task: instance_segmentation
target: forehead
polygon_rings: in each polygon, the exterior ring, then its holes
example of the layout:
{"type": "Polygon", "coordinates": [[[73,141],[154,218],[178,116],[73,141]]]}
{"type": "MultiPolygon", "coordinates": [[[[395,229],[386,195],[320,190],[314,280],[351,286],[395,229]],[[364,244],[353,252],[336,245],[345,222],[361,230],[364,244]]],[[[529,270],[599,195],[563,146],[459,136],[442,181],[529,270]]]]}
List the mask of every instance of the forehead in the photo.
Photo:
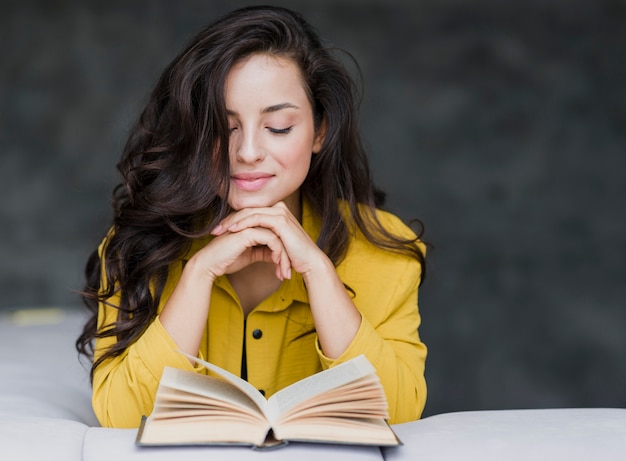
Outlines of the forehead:
{"type": "Polygon", "coordinates": [[[227,76],[225,83],[225,99],[229,110],[233,105],[258,103],[272,105],[278,103],[291,102],[297,105],[298,101],[306,100],[310,102],[308,91],[299,66],[290,58],[265,54],[253,54],[238,62],[232,67],[227,76]]]}

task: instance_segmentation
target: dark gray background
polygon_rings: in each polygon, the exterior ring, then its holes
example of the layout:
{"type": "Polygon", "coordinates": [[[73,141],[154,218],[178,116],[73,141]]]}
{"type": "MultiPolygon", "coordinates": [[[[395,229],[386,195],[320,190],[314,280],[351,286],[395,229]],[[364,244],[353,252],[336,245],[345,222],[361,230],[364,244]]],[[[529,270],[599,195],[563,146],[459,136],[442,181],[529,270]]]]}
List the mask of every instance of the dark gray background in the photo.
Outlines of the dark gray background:
{"type": "MultiPolygon", "coordinates": [[[[491,1],[486,0],[318,1],[275,2],[301,10],[328,41],[352,52],[362,66],[366,89],[361,112],[362,127],[377,182],[389,192],[389,207],[404,218],[421,218],[426,225],[426,238],[437,247],[429,253],[429,276],[421,292],[422,336],[430,348],[427,370],[430,394],[425,414],[471,409],[626,405],[626,126],[626,1],[597,0],[491,1]]],[[[52,305],[77,306],[84,259],[100,238],[110,219],[110,193],[118,179],[114,168],[130,125],[160,72],[189,37],[209,21],[233,7],[253,2],[179,1],[50,1],[2,1],[0,24],[0,310],[52,305]]]]}

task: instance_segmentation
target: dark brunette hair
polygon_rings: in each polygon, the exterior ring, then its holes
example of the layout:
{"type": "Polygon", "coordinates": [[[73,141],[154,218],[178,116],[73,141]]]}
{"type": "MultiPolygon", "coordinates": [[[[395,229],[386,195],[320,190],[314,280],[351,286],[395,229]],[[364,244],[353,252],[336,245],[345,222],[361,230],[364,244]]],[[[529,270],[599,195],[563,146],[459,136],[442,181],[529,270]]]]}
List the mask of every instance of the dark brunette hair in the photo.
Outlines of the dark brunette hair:
{"type": "Polygon", "coordinates": [[[231,12],[198,33],[163,72],[129,137],[118,166],[123,181],[113,192],[114,220],[101,255],[94,251],[86,266],[87,283],[82,298],[92,314],[76,344],[79,352],[92,357],[94,338],[115,337],[118,341],[94,361],[91,372],[106,359],[119,355],[143,333],[156,315],[170,266],[184,255],[193,239],[203,236],[231,211],[225,199],[229,185],[228,125],[224,97],[225,80],[233,65],[252,54],[261,53],[288,58],[299,66],[313,109],[317,129],[325,123],[325,138],[320,152],[313,156],[309,173],[301,188],[302,196],[322,219],[321,231],[317,243],[336,265],[340,262],[349,244],[353,224],[373,243],[389,250],[408,254],[420,261],[424,270],[424,257],[415,239],[406,239],[393,235],[378,222],[375,212],[384,197],[373,185],[366,156],[358,133],[354,83],[348,71],[322,42],[312,27],[297,13],[278,7],[248,7],[231,12]],[[120,294],[117,321],[109,325],[98,325],[98,306],[116,294],[120,294]],[[351,222],[346,222],[340,203],[348,206],[351,222]]]}

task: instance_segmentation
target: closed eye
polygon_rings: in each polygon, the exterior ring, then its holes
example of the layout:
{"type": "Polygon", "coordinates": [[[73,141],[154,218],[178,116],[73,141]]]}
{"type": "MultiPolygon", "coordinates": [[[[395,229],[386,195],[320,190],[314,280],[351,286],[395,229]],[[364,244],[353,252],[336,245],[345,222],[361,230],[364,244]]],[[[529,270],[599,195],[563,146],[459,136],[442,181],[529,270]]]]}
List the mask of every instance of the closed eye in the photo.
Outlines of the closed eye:
{"type": "Polygon", "coordinates": [[[268,127],[268,129],[271,133],[278,134],[287,134],[291,131],[293,127],[292,126],[282,129],[280,129],[268,127]]]}

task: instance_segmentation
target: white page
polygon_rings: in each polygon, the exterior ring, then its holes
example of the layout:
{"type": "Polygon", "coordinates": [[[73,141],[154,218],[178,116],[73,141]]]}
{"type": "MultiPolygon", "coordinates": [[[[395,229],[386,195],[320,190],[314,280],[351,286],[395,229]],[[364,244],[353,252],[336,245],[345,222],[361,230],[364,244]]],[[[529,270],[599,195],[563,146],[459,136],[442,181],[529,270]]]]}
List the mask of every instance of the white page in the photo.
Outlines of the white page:
{"type": "Polygon", "coordinates": [[[376,372],[374,368],[364,355],[360,355],[352,360],[308,377],[281,390],[269,398],[266,416],[272,425],[283,414],[296,405],[307,399],[376,372]]]}
{"type": "MultiPolygon", "coordinates": [[[[258,414],[259,409],[256,403],[250,399],[247,395],[223,380],[215,377],[177,369],[169,367],[165,367],[161,378],[159,391],[156,402],[157,406],[161,406],[166,402],[176,402],[181,395],[175,392],[184,392],[197,398],[209,399],[226,404],[230,403],[244,411],[244,407],[248,409],[247,414],[255,414],[259,418],[263,418],[258,414]]],[[[200,408],[206,406],[201,403],[200,408]]],[[[204,404],[208,403],[205,399],[204,404]]]]}
{"type": "Polygon", "coordinates": [[[257,389],[248,382],[220,367],[186,353],[179,351],[180,353],[197,363],[202,365],[209,370],[212,371],[225,379],[239,389],[254,401],[254,402],[265,415],[267,413],[268,403],[267,401],[257,389]]]}

